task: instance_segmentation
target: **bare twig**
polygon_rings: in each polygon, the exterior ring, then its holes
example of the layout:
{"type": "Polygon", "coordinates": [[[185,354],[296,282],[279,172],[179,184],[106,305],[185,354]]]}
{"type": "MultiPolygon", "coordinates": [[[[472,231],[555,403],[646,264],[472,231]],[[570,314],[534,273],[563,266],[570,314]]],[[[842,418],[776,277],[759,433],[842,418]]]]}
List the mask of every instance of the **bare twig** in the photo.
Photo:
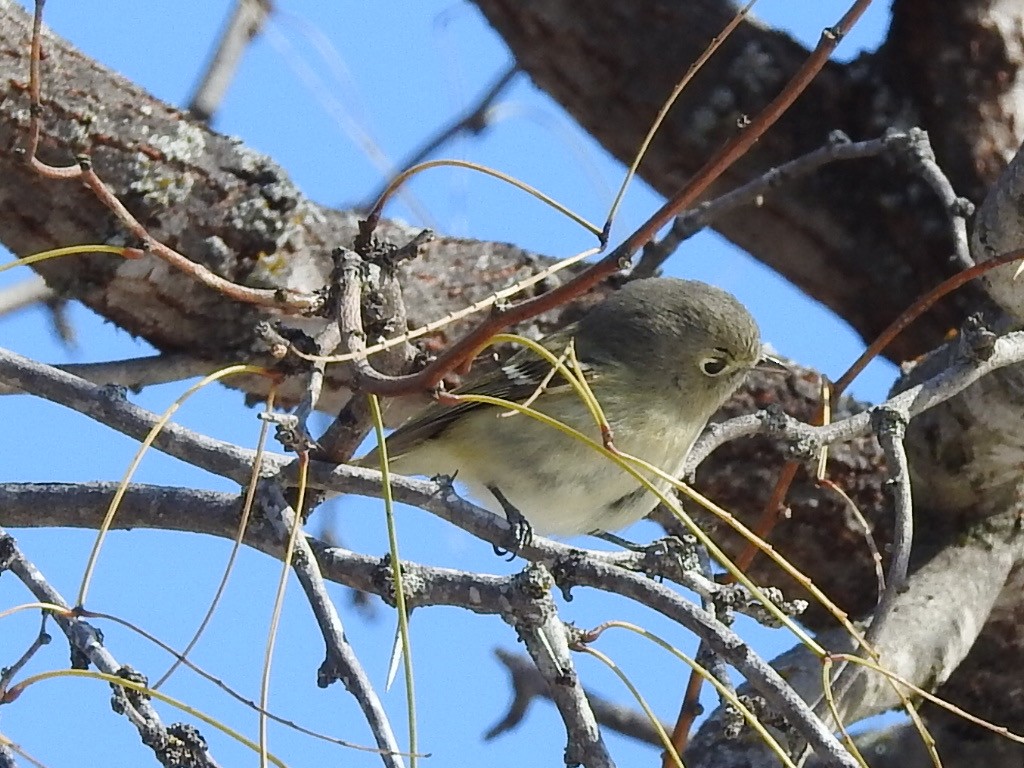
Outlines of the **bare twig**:
{"type": "MultiPolygon", "coordinates": [[[[317,407],[323,392],[326,363],[319,358],[309,363],[309,368],[300,399],[293,413],[263,412],[258,417],[276,425],[275,437],[285,449],[299,453],[318,450],[318,445],[309,428],[309,419],[317,407]]],[[[338,345],[340,338],[339,328],[334,324],[329,324],[315,337],[314,342],[319,353],[324,354],[332,352],[338,345]]],[[[268,333],[285,343],[289,343],[269,328],[268,333]]]]}
{"type": "Polygon", "coordinates": [[[233,11],[201,78],[189,102],[188,111],[199,120],[209,122],[219,107],[234,75],[247,46],[256,38],[273,9],[271,0],[236,0],[233,11]]]}
{"type": "MultiPolygon", "coordinates": [[[[895,519],[894,534],[890,552],[890,560],[885,579],[886,586],[871,625],[882,620],[890,608],[894,594],[903,589],[908,572],[913,536],[913,517],[910,476],[907,457],[903,442],[908,419],[906,413],[887,406],[882,406],[871,411],[872,423],[888,464],[890,476],[888,483],[894,502],[894,515],[895,519]]],[[[868,634],[869,640],[872,633],[870,629],[868,634]]]]}
{"type": "MultiPolygon", "coordinates": [[[[894,501],[894,532],[889,566],[886,573],[883,589],[865,636],[866,643],[873,648],[887,628],[887,622],[906,583],[913,538],[913,517],[909,468],[903,443],[907,422],[906,414],[887,405],[871,410],[871,422],[886,458],[890,473],[888,484],[894,501]]],[[[841,708],[860,670],[851,669],[845,662],[833,666],[831,678],[832,696],[841,708]]],[[[816,715],[828,720],[828,706],[822,698],[815,705],[816,715]]]]}
{"type": "MultiPolygon", "coordinates": [[[[300,533],[295,539],[297,551],[292,566],[305,592],[327,646],[326,657],[318,676],[318,686],[325,687],[333,682],[341,681],[356,700],[367,720],[381,753],[384,764],[390,768],[400,768],[404,765],[397,741],[383,706],[353,648],[347,641],[341,620],[329,596],[316,558],[306,538],[300,533]]],[[[293,527],[301,525],[301,521],[287,502],[279,487],[273,484],[265,484],[264,510],[276,525],[281,542],[288,540],[293,527]]]]}
{"type": "MultiPolygon", "coordinates": [[[[372,322],[390,335],[407,327],[407,317],[400,284],[395,270],[398,264],[417,255],[421,246],[433,238],[433,232],[424,230],[402,247],[394,249],[365,242],[364,256],[340,247],[333,252],[335,263],[333,282],[335,286],[332,312],[337,321],[331,328],[343,350],[355,356],[351,364],[355,388],[360,389],[379,380],[396,380],[392,374],[405,371],[415,355],[415,348],[406,343],[386,354],[376,356],[376,366],[370,364],[366,355],[366,333],[363,326],[364,301],[367,290],[375,294],[374,311],[377,316],[372,322]]],[[[340,462],[348,461],[370,428],[371,420],[367,399],[356,394],[338,415],[318,442],[313,458],[340,462]]]]}
{"type": "MultiPolygon", "coordinates": [[[[492,739],[516,727],[522,720],[531,701],[536,697],[551,699],[550,686],[529,658],[499,648],[494,651],[496,658],[509,670],[513,698],[508,711],[501,721],[486,732],[485,739],[492,739]]],[[[648,717],[641,712],[615,703],[591,691],[585,692],[597,722],[604,727],[653,746],[660,746],[661,742],[648,717]]]]}
{"type": "Polygon", "coordinates": [[[318,460],[336,463],[345,463],[351,459],[370,430],[372,416],[367,397],[359,394],[355,394],[332,421],[328,428],[317,441],[317,446],[313,451],[313,457],[318,460]]]}
{"type": "MultiPolygon", "coordinates": [[[[695,669],[691,669],[678,715],[670,734],[670,740],[677,756],[684,753],[689,740],[689,736],[694,722],[702,712],[699,700],[704,678],[695,669]]],[[[724,662],[705,641],[699,643],[696,659],[699,665],[708,670],[729,690],[734,690],[724,662]]],[[[700,551],[700,563],[702,575],[710,581],[714,580],[710,558],[705,547],[701,546],[700,551]]],[[[701,599],[702,607],[717,617],[716,602],[702,595],[701,599]]],[[[673,768],[675,761],[672,751],[664,750],[662,760],[662,768],[673,768]]]]}
{"type": "Polygon", "coordinates": [[[596,586],[600,583],[602,589],[637,601],[690,629],[707,642],[710,648],[741,673],[778,713],[783,714],[804,739],[813,744],[816,751],[830,765],[854,767],[857,763],[819,719],[814,716],[808,706],[773,668],[755,655],[744,651],[742,642],[733,632],[708,613],[665,586],[654,582],[641,575],[625,572],[617,568],[613,573],[607,565],[583,558],[557,570],[559,586],[565,591],[575,586],[596,586]]]}
{"type": "MultiPolygon", "coordinates": [[[[1006,578],[1020,565],[1023,552],[1018,510],[1013,506],[966,528],[961,535],[913,573],[898,596],[897,609],[891,613],[876,644],[882,668],[930,691],[936,690],[954,672],[971,649],[1002,592],[1009,590],[1015,598],[1020,589],[1006,578]],[[935,595],[956,594],[957,600],[936,600],[935,595]]],[[[840,713],[846,722],[855,722],[903,705],[889,679],[881,673],[851,665],[848,671],[852,678],[849,691],[840,702],[840,713]]],[[[751,740],[724,740],[719,729],[724,714],[720,708],[701,728],[693,746],[703,755],[714,755],[718,763],[706,758],[693,766],[735,765],[743,759],[750,765],[774,765],[774,755],[751,740]]],[[[784,672],[788,682],[809,702],[822,697],[822,660],[803,646],[798,646],[772,660],[772,666],[784,672]]],[[[852,647],[852,638],[842,629],[817,635],[816,641],[836,653],[852,647]]]]}
{"type": "Polygon", "coordinates": [[[365,354],[366,348],[366,336],[363,329],[362,316],[363,258],[353,251],[341,250],[336,253],[336,259],[340,260],[338,271],[340,275],[340,286],[335,310],[340,331],[341,343],[348,352],[356,356],[352,363],[354,381],[357,388],[370,392],[375,392],[378,385],[400,381],[401,377],[392,376],[378,372],[369,362],[365,354]]]}
{"type": "Polygon", "coordinates": [[[680,244],[720,217],[745,205],[760,205],[765,194],[782,185],[834,162],[868,158],[886,154],[903,158],[920,177],[932,188],[948,212],[954,251],[953,258],[962,269],[975,265],[970,256],[965,220],[973,213],[973,203],[956,195],[948,179],[936,162],[926,133],[917,127],[906,131],[889,131],[881,138],[853,143],[842,131],[832,132],[824,146],[773,169],[738,188],[686,211],[677,216],[668,234],[659,241],[647,244],[632,274],[641,277],[652,275],[680,244]]]}
{"type": "Polygon", "coordinates": [[[390,179],[371,195],[359,209],[367,210],[388,190],[397,175],[427,159],[443,146],[462,134],[479,135],[489,126],[494,102],[501,96],[519,71],[518,66],[513,62],[477,100],[475,104],[415,150],[396,166],[398,170],[390,179]]]}
{"type": "MultiPolygon", "coordinates": [[[[944,206],[949,217],[950,235],[954,245],[954,251],[951,258],[962,270],[974,266],[975,262],[970,253],[970,246],[967,233],[967,220],[973,215],[974,205],[970,200],[957,196],[950,181],[937,162],[927,132],[919,128],[912,128],[905,134],[907,143],[905,154],[912,168],[935,192],[944,206]]],[[[901,136],[896,132],[890,132],[887,136],[901,136]]]]}
{"type": "Polygon", "coordinates": [[[542,676],[548,683],[551,697],[560,713],[567,732],[566,765],[582,765],[588,768],[610,768],[614,765],[601,736],[595,717],[572,662],[567,627],[559,618],[551,593],[555,583],[547,568],[537,564],[531,564],[514,579],[513,589],[526,598],[515,601],[520,605],[511,610],[502,612],[502,616],[517,632],[542,676]]]}
{"type": "MultiPolygon", "coordinates": [[[[54,367],[101,386],[108,385],[121,386],[136,392],[148,386],[172,382],[207,374],[219,367],[218,363],[196,359],[185,355],[168,353],[146,357],[98,363],[69,364],[59,365],[54,367]]],[[[0,384],[0,395],[22,394],[21,390],[0,384]]]]}
{"type": "MultiPolygon", "coordinates": [[[[50,643],[52,639],[46,630],[46,626],[48,615],[44,612],[42,616],[39,631],[27,650],[12,664],[0,669],[0,700],[2,700],[11,682],[24,666],[41,648],[50,643]]],[[[0,571],[4,570],[0,566],[0,571]]]]}
{"type": "MultiPolygon", "coordinates": [[[[53,613],[54,619],[73,648],[73,655],[94,666],[101,672],[117,677],[136,678],[137,674],[118,662],[104,646],[97,630],[88,623],[74,616],[68,604],[24,555],[13,537],[0,527],[0,560],[29,590],[39,601],[58,606],[65,611],[53,613]]],[[[151,748],[162,765],[168,766],[174,763],[175,755],[169,752],[169,745],[181,740],[173,739],[146,696],[140,695],[131,689],[114,685],[116,703],[113,708],[126,716],[139,733],[142,741],[151,748]]],[[[216,763],[207,753],[204,745],[200,748],[198,742],[192,741],[191,757],[194,765],[203,768],[216,768],[216,763]]]]}
{"type": "Polygon", "coordinates": [[[47,285],[42,277],[34,276],[28,280],[0,289],[0,316],[11,314],[34,304],[51,300],[57,295],[47,285]]]}
{"type": "Polygon", "coordinates": [[[760,205],[764,195],[774,189],[799,177],[808,175],[825,165],[835,162],[873,157],[891,150],[892,142],[885,138],[852,143],[844,133],[833,132],[824,146],[771,170],[738,188],[681,213],[676,217],[668,234],[659,241],[649,243],[644,247],[642,255],[632,274],[637,277],[651,276],[678,247],[681,243],[698,232],[719,217],[746,205],[760,205]]]}
{"type": "MultiPolygon", "coordinates": [[[[129,402],[118,387],[98,386],[76,376],[7,351],[0,351],[0,382],[34,395],[40,395],[87,415],[141,441],[158,422],[158,416],[129,402]]],[[[198,461],[210,471],[228,477],[243,485],[249,482],[255,452],[245,450],[169,423],[161,431],[154,444],[157,448],[190,462],[198,461]],[[184,439],[187,450],[179,451],[172,446],[177,439],[184,439]]]]}

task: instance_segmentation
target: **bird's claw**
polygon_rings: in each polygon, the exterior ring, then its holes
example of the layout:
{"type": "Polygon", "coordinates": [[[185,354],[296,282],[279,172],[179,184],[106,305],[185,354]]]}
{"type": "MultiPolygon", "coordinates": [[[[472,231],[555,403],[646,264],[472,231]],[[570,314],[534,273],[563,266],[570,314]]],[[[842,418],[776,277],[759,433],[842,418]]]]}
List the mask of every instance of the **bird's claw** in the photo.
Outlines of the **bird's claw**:
{"type": "Polygon", "coordinates": [[[513,544],[508,550],[494,544],[493,549],[496,555],[502,556],[508,555],[508,561],[512,560],[532,543],[533,531],[530,523],[496,486],[489,486],[488,489],[494,496],[503,510],[510,529],[510,537],[513,544]]]}

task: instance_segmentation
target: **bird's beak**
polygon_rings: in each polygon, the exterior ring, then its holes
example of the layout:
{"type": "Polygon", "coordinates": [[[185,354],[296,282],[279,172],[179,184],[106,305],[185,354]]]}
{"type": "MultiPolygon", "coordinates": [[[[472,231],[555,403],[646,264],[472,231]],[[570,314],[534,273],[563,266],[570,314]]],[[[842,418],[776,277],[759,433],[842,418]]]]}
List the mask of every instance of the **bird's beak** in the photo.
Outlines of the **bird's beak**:
{"type": "Polygon", "coordinates": [[[756,370],[771,373],[789,373],[791,369],[779,358],[769,353],[764,353],[758,362],[754,366],[756,370]]]}

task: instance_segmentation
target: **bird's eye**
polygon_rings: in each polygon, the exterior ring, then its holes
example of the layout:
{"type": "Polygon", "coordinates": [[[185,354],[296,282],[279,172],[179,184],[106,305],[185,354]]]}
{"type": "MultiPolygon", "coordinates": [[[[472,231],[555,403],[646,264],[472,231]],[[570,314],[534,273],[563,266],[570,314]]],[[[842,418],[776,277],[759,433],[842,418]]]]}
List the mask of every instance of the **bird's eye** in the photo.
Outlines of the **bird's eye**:
{"type": "Polygon", "coordinates": [[[700,363],[701,370],[707,375],[713,377],[717,376],[726,371],[729,366],[726,357],[712,357],[704,358],[700,363]]]}

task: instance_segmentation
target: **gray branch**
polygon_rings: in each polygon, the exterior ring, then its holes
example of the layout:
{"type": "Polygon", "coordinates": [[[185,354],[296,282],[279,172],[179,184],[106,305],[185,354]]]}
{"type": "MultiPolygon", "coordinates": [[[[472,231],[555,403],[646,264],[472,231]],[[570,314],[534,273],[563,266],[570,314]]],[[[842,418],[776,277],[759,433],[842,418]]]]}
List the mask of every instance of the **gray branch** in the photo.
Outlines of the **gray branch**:
{"type": "MultiPolygon", "coordinates": [[[[327,650],[318,678],[319,687],[326,687],[334,681],[341,681],[356,700],[368,722],[381,753],[382,762],[389,768],[401,768],[404,764],[400,754],[400,749],[381,701],[354,650],[347,640],[341,620],[329,596],[316,558],[306,537],[300,532],[295,537],[296,547],[291,564],[306,595],[325,641],[327,650]]],[[[274,525],[282,547],[286,546],[295,526],[301,526],[301,522],[277,485],[265,484],[262,496],[263,511],[274,525]]]]}
{"type": "MultiPolygon", "coordinates": [[[[165,726],[146,695],[130,688],[113,685],[115,710],[124,715],[138,731],[142,741],[153,750],[158,761],[169,768],[187,762],[200,768],[217,768],[217,764],[206,750],[205,740],[190,727],[178,725],[165,726]]],[[[145,679],[128,667],[119,663],[102,642],[102,637],[91,624],[72,615],[54,612],[54,619],[73,648],[72,658],[86,660],[105,674],[145,684],[145,679]]],[[[59,606],[67,610],[71,607],[23,554],[14,538],[0,527],[0,570],[9,570],[24,584],[37,600],[59,606]]]]}

